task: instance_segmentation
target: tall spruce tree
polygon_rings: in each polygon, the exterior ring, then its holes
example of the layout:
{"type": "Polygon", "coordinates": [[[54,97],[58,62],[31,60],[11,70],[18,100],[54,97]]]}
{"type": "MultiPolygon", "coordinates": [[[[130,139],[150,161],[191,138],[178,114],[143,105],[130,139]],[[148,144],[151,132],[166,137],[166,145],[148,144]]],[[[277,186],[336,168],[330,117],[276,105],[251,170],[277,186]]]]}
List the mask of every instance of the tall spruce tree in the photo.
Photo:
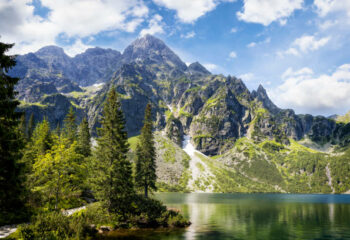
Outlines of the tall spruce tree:
{"type": "Polygon", "coordinates": [[[85,157],[87,157],[91,155],[91,136],[89,130],[88,122],[86,118],[83,118],[78,128],[78,149],[79,153],[83,155],[85,157]]]}
{"type": "Polygon", "coordinates": [[[145,197],[147,198],[149,190],[156,190],[156,162],[155,164],[156,156],[154,141],[153,131],[152,112],[151,105],[147,104],[145,112],[144,125],[142,129],[141,128],[141,133],[136,151],[136,163],[135,184],[137,188],[143,189],[145,197]]]}
{"type": "Polygon", "coordinates": [[[64,129],[65,135],[69,140],[71,144],[75,141],[77,140],[77,129],[76,118],[75,113],[72,106],[69,109],[69,111],[66,116],[64,120],[64,129]]]}
{"type": "Polygon", "coordinates": [[[53,142],[53,138],[50,127],[50,123],[48,122],[47,118],[43,118],[45,119],[35,127],[32,138],[32,143],[31,147],[34,151],[36,155],[42,155],[46,154],[47,151],[51,149],[53,142]]]}
{"type": "Polygon", "coordinates": [[[25,113],[23,113],[20,118],[19,126],[18,128],[21,134],[22,139],[25,140],[27,139],[27,129],[26,120],[25,113]]]}
{"type": "Polygon", "coordinates": [[[34,114],[32,113],[30,116],[28,123],[27,132],[28,139],[29,141],[32,137],[35,126],[34,118],[34,114]]]}
{"type": "Polygon", "coordinates": [[[131,207],[131,201],[134,194],[132,175],[132,169],[131,164],[127,158],[127,154],[129,149],[129,145],[127,139],[127,133],[125,130],[125,120],[121,108],[121,104],[118,98],[116,91],[112,88],[108,94],[103,110],[102,118],[100,122],[102,127],[98,130],[98,145],[95,152],[94,173],[93,181],[96,195],[99,200],[104,201],[109,212],[118,213],[125,217],[131,207]]]}
{"type": "Polygon", "coordinates": [[[0,43],[0,225],[6,223],[13,221],[14,217],[18,216],[18,212],[22,211],[24,206],[23,195],[23,178],[21,178],[22,166],[19,162],[21,155],[20,149],[23,148],[23,144],[21,140],[21,136],[18,130],[19,119],[21,114],[15,111],[15,110],[19,103],[15,98],[14,86],[20,79],[11,77],[6,73],[16,64],[14,56],[7,56],[5,53],[14,45],[12,44],[0,43]]]}

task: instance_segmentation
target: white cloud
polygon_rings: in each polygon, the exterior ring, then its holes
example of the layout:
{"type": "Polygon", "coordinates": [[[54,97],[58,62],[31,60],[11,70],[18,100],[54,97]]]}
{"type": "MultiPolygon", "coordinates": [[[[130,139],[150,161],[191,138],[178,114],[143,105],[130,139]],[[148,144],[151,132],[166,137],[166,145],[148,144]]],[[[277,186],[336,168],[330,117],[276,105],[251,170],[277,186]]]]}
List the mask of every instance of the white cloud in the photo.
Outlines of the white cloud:
{"type": "Polygon", "coordinates": [[[231,28],[230,32],[232,33],[236,33],[238,31],[237,28],[231,28]]]}
{"type": "Polygon", "coordinates": [[[267,26],[275,21],[279,21],[281,25],[286,25],[286,18],[290,16],[295,10],[302,8],[304,0],[268,0],[270,1],[262,0],[244,0],[243,12],[237,12],[237,16],[240,20],[248,22],[257,23],[267,26]]]}
{"type": "Polygon", "coordinates": [[[319,24],[320,29],[322,30],[326,30],[330,28],[339,24],[339,21],[337,20],[327,20],[319,24]]]}
{"type": "Polygon", "coordinates": [[[350,0],[314,0],[314,8],[317,13],[321,18],[319,25],[321,31],[329,30],[334,27],[338,32],[349,32],[350,18],[350,0]]]}
{"type": "Polygon", "coordinates": [[[202,65],[204,66],[204,67],[210,71],[214,71],[218,69],[219,67],[215,64],[210,63],[206,63],[202,65]]]}
{"type": "Polygon", "coordinates": [[[314,0],[314,4],[316,7],[317,13],[322,17],[324,17],[329,14],[335,12],[341,12],[345,11],[345,12],[350,18],[350,1],[346,0],[314,0]]]}
{"type": "Polygon", "coordinates": [[[247,47],[251,48],[256,46],[258,44],[256,42],[252,42],[248,44],[247,47]]]}
{"type": "Polygon", "coordinates": [[[325,37],[317,39],[313,36],[309,35],[305,35],[301,37],[296,39],[295,39],[290,48],[283,52],[280,52],[276,53],[280,56],[289,55],[300,56],[302,52],[303,53],[307,53],[313,51],[315,51],[324,46],[329,42],[331,38],[329,37],[325,37]]]}
{"type": "Polygon", "coordinates": [[[336,69],[334,72],[328,75],[315,76],[311,68],[305,68],[295,71],[291,68],[287,69],[282,75],[283,83],[275,89],[271,90],[270,92],[273,99],[278,105],[284,108],[292,108],[302,113],[325,114],[340,113],[349,109],[350,109],[350,64],[344,64],[336,69]]]}
{"type": "Polygon", "coordinates": [[[229,53],[229,57],[232,58],[236,58],[237,56],[236,52],[232,51],[229,53]]]}
{"type": "Polygon", "coordinates": [[[159,15],[157,14],[153,16],[153,17],[149,22],[148,28],[141,30],[140,35],[143,36],[147,34],[149,34],[153,35],[158,33],[160,34],[164,33],[164,31],[162,23],[162,17],[159,15]]]}
{"type": "Polygon", "coordinates": [[[252,73],[244,73],[246,74],[242,74],[237,77],[241,79],[244,81],[250,81],[254,79],[255,77],[256,76],[252,73]]]}
{"type": "Polygon", "coordinates": [[[178,18],[183,22],[188,23],[192,23],[195,21],[200,17],[204,15],[208,12],[213,10],[220,2],[234,2],[234,0],[153,0],[155,3],[159,5],[176,11],[177,15],[178,18]]]}
{"type": "Polygon", "coordinates": [[[266,44],[271,42],[271,38],[269,37],[265,39],[265,40],[257,42],[252,42],[248,44],[247,45],[248,48],[252,48],[258,45],[262,44],[266,44]]]}
{"type": "Polygon", "coordinates": [[[309,68],[305,67],[299,70],[295,71],[291,68],[288,68],[282,75],[282,79],[284,80],[290,78],[297,78],[301,77],[310,76],[313,74],[313,70],[309,68]]]}
{"type": "Polygon", "coordinates": [[[91,48],[94,46],[84,44],[81,40],[82,39],[77,39],[73,45],[63,48],[65,49],[65,53],[71,57],[73,57],[78,54],[84,52],[86,49],[91,48]]]}
{"type": "Polygon", "coordinates": [[[16,43],[13,53],[25,53],[29,51],[34,51],[45,45],[51,44],[55,44],[55,39],[59,36],[65,36],[72,39],[86,37],[96,34],[102,31],[120,30],[133,32],[148,14],[148,8],[139,0],[120,0],[116,1],[110,0],[101,1],[89,0],[79,0],[81,1],[65,0],[54,1],[50,0],[41,0],[42,6],[48,8],[49,12],[47,18],[44,18],[34,14],[34,7],[31,0],[4,0],[0,2],[0,26],[3,41],[16,43]]]}
{"type": "Polygon", "coordinates": [[[328,43],[328,42],[330,39],[330,37],[325,37],[317,40],[314,36],[312,36],[306,35],[295,40],[293,44],[293,45],[298,47],[301,52],[315,51],[316,50],[328,43]]]}
{"type": "Polygon", "coordinates": [[[185,39],[192,38],[196,35],[194,31],[190,31],[192,32],[189,32],[185,34],[181,34],[181,38],[187,38],[185,39]]]}

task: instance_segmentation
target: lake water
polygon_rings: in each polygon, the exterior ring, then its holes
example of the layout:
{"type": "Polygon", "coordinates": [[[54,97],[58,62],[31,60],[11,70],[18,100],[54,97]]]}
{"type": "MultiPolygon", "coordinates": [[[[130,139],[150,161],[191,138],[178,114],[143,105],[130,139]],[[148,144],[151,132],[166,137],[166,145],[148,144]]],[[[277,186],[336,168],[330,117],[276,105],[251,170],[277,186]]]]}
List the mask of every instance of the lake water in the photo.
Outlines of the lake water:
{"type": "Polygon", "coordinates": [[[278,240],[289,239],[350,239],[350,195],[286,194],[222,194],[200,193],[160,193],[155,196],[169,207],[179,209],[185,217],[191,220],[192,225],[186,229],[169,231],[165,230],[128,232],[114,237],[114,239],[147,239],[151,240],[156,239],[173,240],[184,239],[191,240],[204,239],[208,240],[235,239],[274,239],[278,240]]]}

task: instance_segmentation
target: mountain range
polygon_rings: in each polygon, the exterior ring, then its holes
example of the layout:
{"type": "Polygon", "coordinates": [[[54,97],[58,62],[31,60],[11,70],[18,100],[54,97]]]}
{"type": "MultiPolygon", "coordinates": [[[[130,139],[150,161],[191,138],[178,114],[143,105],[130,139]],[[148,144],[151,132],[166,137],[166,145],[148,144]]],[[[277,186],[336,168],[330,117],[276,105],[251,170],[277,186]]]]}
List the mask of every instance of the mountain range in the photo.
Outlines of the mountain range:
{"type": "Polygon", "coordinates": [[[18,110],[26,112],[27,119],[33,113],[36,121],[40,121],[46,116],[53,127],[63,124],[63,120],[71,105],[75,110],[80,121],[86,115],[94,137],[99,123],[99,117],[108,91],[115,87],[120,96],[131,145],[135,142],[143,124],[144,111],[147,103],[151,103],[156,131],[159,187],[163,190],[186,191],[247,192],[347,192],[350,188],[349,170],[350,166],[348,147],[350,140],[350,124],[337,118],[296,114],[292,109],[280,109],[269,98],[264,87],[260,85],[257,90],[249,91],[242,80],[236,77],[212,74],[197,61],[188,66],[161,40],[148,34],[131,43],[122,53],[113,49],[92,48],[72,58],[65,54],[63,49],[56,46],[43,47],[36,52],[17,56],[17,66],[8,73],[21,79],[16,87],[21,104],[18,110]],[[198,151],[184,151],[183,141],[185,137],[190,139],[188,143],[198,151]]]}

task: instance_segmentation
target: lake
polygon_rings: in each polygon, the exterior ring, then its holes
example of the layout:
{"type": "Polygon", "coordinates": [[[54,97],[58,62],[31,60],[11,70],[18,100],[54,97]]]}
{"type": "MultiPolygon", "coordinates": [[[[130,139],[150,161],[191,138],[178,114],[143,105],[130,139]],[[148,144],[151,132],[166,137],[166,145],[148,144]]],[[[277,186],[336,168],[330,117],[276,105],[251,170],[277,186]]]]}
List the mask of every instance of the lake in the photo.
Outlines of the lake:
{"type": "Polygon", "coordinates": [[[202,193],[159,193],[154,196],[163,202],[169,207],[178,209],[193,223],[190,227],[180,230],[150,230],[136,231],[132,232],[128,231],[114,235],[113,239],[145,239],[153,240],[157,239],[172,240],[184,239],[191,240],[204,239],[208,240],[235,239],[276,239],[280,240],[287,239],[350,239],[350,195],[304,194],[224,194],[202,193]]]}

